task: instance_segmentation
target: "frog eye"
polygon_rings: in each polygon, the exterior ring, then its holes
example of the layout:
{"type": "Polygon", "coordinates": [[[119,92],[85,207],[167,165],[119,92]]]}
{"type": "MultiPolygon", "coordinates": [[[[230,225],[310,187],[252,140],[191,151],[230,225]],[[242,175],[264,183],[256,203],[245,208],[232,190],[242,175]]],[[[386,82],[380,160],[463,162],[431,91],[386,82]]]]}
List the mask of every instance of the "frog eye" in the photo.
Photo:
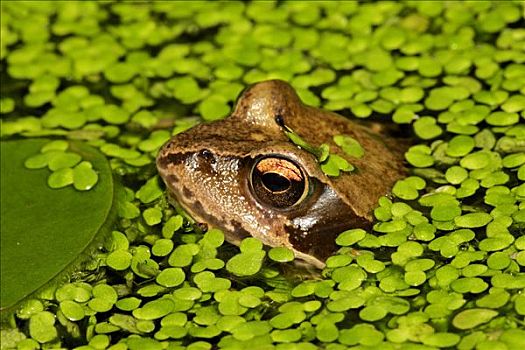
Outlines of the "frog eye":
{"type": "Polygon", "coordinates": [[[300,167],[293,162],[287,159],[278,157],[266,157],[256,161],[251,172],[251,187],[253,192],[260,201],[265,204],[276,208],[285,209],[300,203],[306,196],[308,192],[308,178],[304,174],[300,167]]]}

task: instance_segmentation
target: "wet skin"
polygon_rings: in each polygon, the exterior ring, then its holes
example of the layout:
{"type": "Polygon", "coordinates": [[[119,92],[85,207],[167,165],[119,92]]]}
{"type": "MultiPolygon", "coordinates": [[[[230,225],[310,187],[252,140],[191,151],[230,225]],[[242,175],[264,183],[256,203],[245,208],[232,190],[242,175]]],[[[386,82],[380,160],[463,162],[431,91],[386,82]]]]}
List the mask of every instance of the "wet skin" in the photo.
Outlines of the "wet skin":
{"type": "Polygon", "coordinates": [[[268,246],[283,246],[292,249],[297,257],[317,267],[323,267],[325,259],[336,250],[335,236],[348,228],[370,228],[373,218],[373,211],[380,197],[389,193],[395,181],[405,176],[402,147],[398,147],[394,140],[337,114],[304,105],[290,85],[283,81],[272,80],[255,84],[247,89],[238,100],[234,111],[227,119],[199,125],[174,137],[162,147],[157,159],[157,167],[171,198],[181,205],[195,220],[223,230],[228,241],[237,245],[243,238],[251,236],[259,239],[268,246]],[[291,143],[283,131],[283,123],[310,144],[316,146],[325,143],[331,147],[330,151],[345,158],[357,168],[354,172],[342,172],[339,177],[328,177],[321,170],[315,156],[291,143]],[[349,135],[358,141],[365,150],[364,156],[359,159],[348,156],[333,142],[333,135],[349,135]]]}

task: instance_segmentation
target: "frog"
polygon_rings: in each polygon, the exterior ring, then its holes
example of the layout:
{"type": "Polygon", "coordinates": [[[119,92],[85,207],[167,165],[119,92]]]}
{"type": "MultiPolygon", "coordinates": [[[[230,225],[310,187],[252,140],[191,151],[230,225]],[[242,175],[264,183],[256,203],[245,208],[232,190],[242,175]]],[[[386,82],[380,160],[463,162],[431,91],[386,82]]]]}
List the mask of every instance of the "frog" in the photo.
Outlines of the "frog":
{"type": "Polygon", "coordinates": [[[344,116],[304,104],[290,83],[280,80],[269,80],[256,83],[245,89],[237,100],[231,114],[224,119],[201,124],[174,136],[160,149],[156,161],[158,172],[166,187],[170,200],[181,207],[197,222],[223,231],[227,242],[237,245],[248,236],[258,239],[268,247],[284,247],[292,250],[296,258],[314,267],[323,269],[327,258],[337,251],[336,236],[344,231],[358,228],[369,230],[374,221],[373,212],[380,197],[389,195],[396,181],[406,176],[403,151],[394,138],[344,116]],[[285,130],[292,130],[310,145],[328,144],[331,153],[347,159],[355,169],[335,177],[326,175],[322,170],[318,158],[309,151],[297,146],[286,134],[285,130]],[[334,135],[347,135],[358,141],[365,154],[360,158],[350,156],[334,143],[334,135]]]}

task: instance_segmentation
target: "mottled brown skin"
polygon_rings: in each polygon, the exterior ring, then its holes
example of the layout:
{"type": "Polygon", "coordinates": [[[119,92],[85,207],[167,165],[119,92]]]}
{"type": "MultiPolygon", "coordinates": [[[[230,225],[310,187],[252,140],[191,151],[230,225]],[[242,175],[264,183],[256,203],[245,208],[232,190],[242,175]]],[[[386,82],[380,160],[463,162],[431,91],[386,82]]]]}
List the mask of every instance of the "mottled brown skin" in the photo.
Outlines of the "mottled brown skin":
{"type": "Polygon", "coordinates": [[[157,166],[171,196],[179,203],[198,221],[223,230],[228,241],[237,245],[242,238],[250,236],[256,237],[269,246],[283,246],[292,249],[299,258],[318,267],[324,266],[324,260],[336,249],[334,241],[337,234],[349,228],[366,228],[370,226],[373,218],[372,212],[380,196],[387,194],[395,182],[405,174],[402,152],[391,146],[395,143],[383,135],[378,134],[339,115],[304,105],[290,85],[283,81],[272,80],[255,84],[246,90],[239,99],[232,115],[221,121],[199,125],[172,138],[161,150],[157,159],[157,166]],[[269,155],[283,157],[296,163],[308,177],[310,182],[310,193],[300,203],[289,208],[277,209],[258,201],[250,185],[250,176],[253,165],[260,157],[269,155]],[[285,124],[310,144],[316,146],[325,143],[330,145],[331,151],[345,158],[358,169],[350,173],[343,173],[338,177],[328,177],[320,169],[317,159],[310,153],[296,146],[289,140],[276,120],[279,115],[285,124]],[[360,159],[349,157],[333,142],[333,136],[340,134],[348,135],[358,140],[365,150],[365,155],[360,159]]]}

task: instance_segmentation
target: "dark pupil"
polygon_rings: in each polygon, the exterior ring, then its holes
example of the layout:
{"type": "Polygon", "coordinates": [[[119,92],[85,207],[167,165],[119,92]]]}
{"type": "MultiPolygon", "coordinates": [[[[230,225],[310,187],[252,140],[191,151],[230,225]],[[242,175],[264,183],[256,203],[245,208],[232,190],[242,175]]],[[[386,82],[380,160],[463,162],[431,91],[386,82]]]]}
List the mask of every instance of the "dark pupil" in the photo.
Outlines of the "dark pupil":
{"type": "Polygon", "coordinates": [[[293,206],[303,199],[308,183],[299,167],[290,161],[283,159],[270,157],[259,160],[254,166],[252,170],[250,183],[252,191],[260,203],[276,208],[285,209],[293,206]]]}
{"type": "Polygon", "coordinates": [[[262,182],[265,187],[272,192],[281,192],[285,191],[289,189],[291,185],[291,183],[289,179],[277,173],[272,172],[268,172],[262,175],[262,182]]]}

